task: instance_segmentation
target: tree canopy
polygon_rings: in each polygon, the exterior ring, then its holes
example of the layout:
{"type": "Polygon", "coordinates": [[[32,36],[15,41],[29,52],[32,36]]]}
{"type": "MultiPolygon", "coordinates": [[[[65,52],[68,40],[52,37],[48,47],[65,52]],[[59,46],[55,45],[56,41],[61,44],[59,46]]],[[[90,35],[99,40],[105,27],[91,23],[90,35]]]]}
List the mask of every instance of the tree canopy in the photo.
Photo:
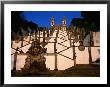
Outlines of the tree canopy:
{"type": "Polygon", "coordinates": [[[95,31],[99,31],[100,29],[100,12],[96,11],[97,12],[92,11],[88,12],[89,11],[82,11],[81,14],[83,17],[84,18],[76,18],[72,19],[70,26],[73,26],[86,29],[86,30],[95,31]]]}
{"type": "Polygon", "coordinates": [[[12,11],[11,14],[11,34],[12,32],[11,36],[13,40],[15,36],[16,35],[20,35],[20,36],[25,34],[28,33],[33,33],[33,32],[38,30],[42,28],[38,28],[38,25],[35,23],[34,22],[25,20],[24,16],[23,16],[21,11],[12,11]]]}

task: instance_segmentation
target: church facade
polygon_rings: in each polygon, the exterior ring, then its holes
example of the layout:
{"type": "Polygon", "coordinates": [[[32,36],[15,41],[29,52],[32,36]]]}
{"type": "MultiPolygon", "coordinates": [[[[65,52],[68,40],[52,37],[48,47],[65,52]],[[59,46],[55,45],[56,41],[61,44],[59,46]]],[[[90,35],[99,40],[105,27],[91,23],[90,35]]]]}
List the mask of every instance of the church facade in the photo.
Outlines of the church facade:
{"type": "Polygon", "coordinates": [[[53,29],[65,31],[67,27],[66,24],[66,17],[63,17],[61,22],[63,23],[60,25],[56,25],[55,22],[55,18],[53,16],[51,19],[51,28],[53,29]]]}

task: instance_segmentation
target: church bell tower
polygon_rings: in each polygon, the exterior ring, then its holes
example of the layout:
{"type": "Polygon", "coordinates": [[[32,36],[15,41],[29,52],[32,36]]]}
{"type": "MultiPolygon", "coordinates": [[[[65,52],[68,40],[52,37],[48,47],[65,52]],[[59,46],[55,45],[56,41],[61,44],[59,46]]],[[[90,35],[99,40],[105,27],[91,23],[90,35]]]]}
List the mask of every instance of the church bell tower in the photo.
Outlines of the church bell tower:
{"type": "Polygon", "coordinates": [[[62,22],[62,31],[65,31],[66,29],[66,19],[67,18],[63,17],[62,22]]]}
{"type": "Polygon", "coordinates": [[[55,24],[55,21],[53,16],[51,19],[51,28],[54,28],[55,24]]]}

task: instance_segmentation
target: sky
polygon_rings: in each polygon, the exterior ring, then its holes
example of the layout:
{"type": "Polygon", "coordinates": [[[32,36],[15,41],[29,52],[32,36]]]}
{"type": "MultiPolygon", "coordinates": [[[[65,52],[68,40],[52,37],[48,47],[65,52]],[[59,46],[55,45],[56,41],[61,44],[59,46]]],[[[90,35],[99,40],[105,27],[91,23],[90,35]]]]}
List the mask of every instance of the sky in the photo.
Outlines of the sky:
{"type": "Polygon", "coordinates": [[[49,29],[50,25],[50,20],[52,16],[55,18],[55,24],[57,25],[61,25],[62,18],[65,16],[66,18],[67,26],[69,26],[72,19],[75,18],[81,18],[81,12],[79,11],[25,11],[22,13],[25,19],[29,21],[31,21],[37,24],[38,24],[39,27],[48,27],[49,29]]]}

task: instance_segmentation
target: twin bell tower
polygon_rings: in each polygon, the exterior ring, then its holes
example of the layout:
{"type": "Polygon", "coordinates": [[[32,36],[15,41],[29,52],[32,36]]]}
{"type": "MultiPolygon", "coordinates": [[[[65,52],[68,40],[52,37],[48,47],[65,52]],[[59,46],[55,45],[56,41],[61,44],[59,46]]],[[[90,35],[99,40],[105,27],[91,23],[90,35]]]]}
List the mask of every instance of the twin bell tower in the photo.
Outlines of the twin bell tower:
{"type": "Polygon", "coordinates": [[[63,30],[61,31],[65,31],[66,29],[66,17],[63,17],[62,20],[62,24],[61,25],[57,25],[55,24],[55,20],[53,16],[51,19],[51,28],[63,30]]]}

